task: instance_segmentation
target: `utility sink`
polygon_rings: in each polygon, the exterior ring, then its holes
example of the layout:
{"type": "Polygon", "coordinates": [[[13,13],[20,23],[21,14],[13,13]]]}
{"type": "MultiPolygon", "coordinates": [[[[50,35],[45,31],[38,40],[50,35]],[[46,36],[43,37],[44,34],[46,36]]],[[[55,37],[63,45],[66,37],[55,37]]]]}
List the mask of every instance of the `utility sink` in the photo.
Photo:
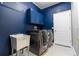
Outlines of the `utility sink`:
{"type": "Polygon", "coordinates": [[[24,37],[26,35],[24,34],[14,34],[9,36],[16,38],[24,37]]]}
{"type": "Polygon", "coordinates": [[[30,35],[22,34],[12,34],[14,35],[10,35],[11,41],[11,43],[12,49],[17,51],[27,46],[29,46],[30,42],[30,35]]]}

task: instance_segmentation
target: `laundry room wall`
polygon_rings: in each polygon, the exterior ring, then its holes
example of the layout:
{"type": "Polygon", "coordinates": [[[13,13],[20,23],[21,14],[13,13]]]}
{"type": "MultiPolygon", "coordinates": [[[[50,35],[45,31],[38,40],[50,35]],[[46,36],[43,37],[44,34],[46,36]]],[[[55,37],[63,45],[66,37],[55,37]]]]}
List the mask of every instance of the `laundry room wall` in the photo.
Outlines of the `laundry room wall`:
{"type": "Polygon", "coordinates": [[[79,55],[79,3],[75,2],[71,4],[72,8],[72,34],[73,38],[72,36],[73,41],[71,42],[73,42],[73,46],[75,50],[77,55],[79,55]]]}
{"type": "Polygon", "coordinates": [[[53,14],[56,13],[61,12],[66,10],[70,10],[71,8],[71,3],[69,2],[61,2],[58,4],[54,5],[47,8],[43,9],[43,11],[42,11],[45,17],[43,18],[45,18],[44,23],[45,24],[44,28],[47,29],[52,29],[54,23],[53,22],[53,14]]]}
{"type": "Polygon", "coordinates": [[[2,2],[4,3],[0,3],[0,56],[5,56],[10,55],[11,49],[10,39],[9,35],[17,33],[26,33],[26,31],[33,28],[33,26],[32,25],[28,25],[27,22],[24,22],[28,19],[24,18],[27,16],[25,14],[27,9],[31,8],[39,12],[40,12],[40,9],[31,2],[2,2]]]}

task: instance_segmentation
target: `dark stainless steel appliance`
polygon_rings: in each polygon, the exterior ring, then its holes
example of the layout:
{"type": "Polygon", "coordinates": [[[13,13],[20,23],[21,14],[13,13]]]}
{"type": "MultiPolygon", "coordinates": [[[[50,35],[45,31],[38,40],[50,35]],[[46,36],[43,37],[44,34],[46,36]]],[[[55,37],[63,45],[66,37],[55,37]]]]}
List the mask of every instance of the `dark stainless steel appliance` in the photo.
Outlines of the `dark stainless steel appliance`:
{"type": "Polygon", "coordinates": [[[47,42],[48,44],[48,37],[47,33],[46,35],[47,31],[38,30],[36,31],[31,32],[31,36],[30,47],[30,51],[36,54],[37,55],[42,55],[48,48],[47,49],[48,45],[47,42]]]}

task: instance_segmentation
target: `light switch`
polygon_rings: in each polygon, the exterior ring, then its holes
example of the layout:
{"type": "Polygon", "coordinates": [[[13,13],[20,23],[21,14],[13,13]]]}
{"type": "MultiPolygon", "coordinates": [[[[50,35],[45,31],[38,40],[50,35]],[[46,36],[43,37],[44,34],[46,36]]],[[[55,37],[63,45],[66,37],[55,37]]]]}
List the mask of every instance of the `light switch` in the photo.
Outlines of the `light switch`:
{"type": "Polygon", "coordinates": [[[79,37],[78,35],[78,39],[79,41],[79,37]]]}

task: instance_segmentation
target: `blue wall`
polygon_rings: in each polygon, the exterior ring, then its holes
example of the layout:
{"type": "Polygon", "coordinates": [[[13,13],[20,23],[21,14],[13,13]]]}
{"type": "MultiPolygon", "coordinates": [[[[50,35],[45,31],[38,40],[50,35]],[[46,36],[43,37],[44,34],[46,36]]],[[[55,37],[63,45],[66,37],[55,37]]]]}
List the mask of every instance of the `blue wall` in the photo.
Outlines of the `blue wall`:
{"type": "Polygon", "coordinates": [[[24,3],[25,2],[20,3],[10,2],[11,3],[5,2],[2,4],[0,4],[0,56],[3,55],[1,56],[10,55],[11,49],[11,48],[10,44],[11,46],[10,41],[9,35],[15,33],[26,33],[26,31],[33,28],[33,26],[28,24],[26,23],[28,22],[24,22],[28,19],[24,18],[27,16],[25,14],[27,13],[25,13],[28,8],[31,8],[38,11],[39,13],[40,11],[40,9],[36,6],[30,2],[24,3]]]}
{"type": "Polygon", "coordinates": [[[56,5],[52,6],[51,6],[42,10],[42,11],[44,15],[45,20],[44,21],[44,26],[45,24],[44,28],[47,29],[51,29],[53,26],[53,14],[59,12],[71,9],[71,3],[69,2],[63,2],[56,5]]]}

